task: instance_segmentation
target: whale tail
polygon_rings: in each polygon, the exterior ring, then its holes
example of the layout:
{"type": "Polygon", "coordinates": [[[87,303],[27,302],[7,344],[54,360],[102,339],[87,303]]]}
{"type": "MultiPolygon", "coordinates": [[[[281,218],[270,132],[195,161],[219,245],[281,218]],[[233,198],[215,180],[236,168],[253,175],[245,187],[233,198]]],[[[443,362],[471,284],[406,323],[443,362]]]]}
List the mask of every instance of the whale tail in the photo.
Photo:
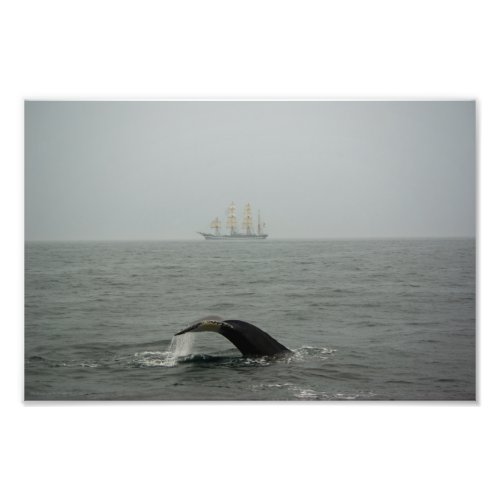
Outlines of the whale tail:
{"type": "Polygon", "coordinates": [[[175,336],[181,335],[189,332],[212,331],[220,334],[226,338],[237,347],[244,356],[257,356],[274,355],[279,353],[290,352],[288,348],[281,344],[267,333],[254,325],[240,320],[232,320],[210,319],[212,318],[198,321],[186,328],[175,334],[175,336]]]}

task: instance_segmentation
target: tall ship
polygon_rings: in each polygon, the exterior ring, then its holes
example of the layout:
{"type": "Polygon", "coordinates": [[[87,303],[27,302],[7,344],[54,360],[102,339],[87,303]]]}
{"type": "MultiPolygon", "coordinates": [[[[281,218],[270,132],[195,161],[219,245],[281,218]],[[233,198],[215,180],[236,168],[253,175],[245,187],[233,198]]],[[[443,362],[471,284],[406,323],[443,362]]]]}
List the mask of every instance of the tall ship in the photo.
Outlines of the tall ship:
{"type": "Polygon", "coordinates": [[[252,213],[252,209],[249,203],[246,204],[243,211],[243,216],[241,226],[241,231],[238,230],[239,226],[236,214],[236,207],[233,201],[227,210],[226,227],[229,233],[225,234],[221,234],[222,223],[218,216],[210,223],[210,228],[213,229],[213,233],[198,232],[207,240],[265,240],[269,235],[265,233],[265,223],[261,221],[260,211],[258,211],[257,224],[257,230],[255,233],[252,213]]]}

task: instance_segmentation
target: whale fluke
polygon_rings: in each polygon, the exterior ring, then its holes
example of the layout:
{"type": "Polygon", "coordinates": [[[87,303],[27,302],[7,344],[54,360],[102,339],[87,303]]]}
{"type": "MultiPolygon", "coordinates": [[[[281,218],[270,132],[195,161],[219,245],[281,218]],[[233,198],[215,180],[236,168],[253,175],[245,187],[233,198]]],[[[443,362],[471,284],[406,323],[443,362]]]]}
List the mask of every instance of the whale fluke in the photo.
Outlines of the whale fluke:
{"type": "Polygon", "coordinates": [[[203,319],[191,325],[185,329],[175,334],[175,336],[181,335],[188,332],[213,331],[222,335],[237,347],[244,356],[256,356],[273,355],[281,353],[290,352],[291,351],[268,334],[254,325],[240,320],[203,319]]]}

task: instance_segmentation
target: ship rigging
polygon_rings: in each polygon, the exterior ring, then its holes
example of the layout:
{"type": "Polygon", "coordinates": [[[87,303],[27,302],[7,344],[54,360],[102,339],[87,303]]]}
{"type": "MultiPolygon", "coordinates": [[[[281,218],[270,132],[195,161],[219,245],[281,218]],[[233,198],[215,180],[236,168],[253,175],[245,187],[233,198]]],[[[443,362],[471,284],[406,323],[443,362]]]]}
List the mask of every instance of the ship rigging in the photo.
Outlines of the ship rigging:
{"type": "Polygon", "coordinates": [[[261,221],[260,211],[258,211],[257,222],[257,232],[254,231],[254,227],[251,204],[247,203],[244,208],[241,226],[241,231],[238,230],[239,226],[234,202],[232,202],[227,210],[226,227],[229,233],[225,234],[221,234],[222,223],[218,216],[210,222],[210,227],[213,231],[213,233],[198,232],[207,240],[264,240],[269,236],[265,232],[265,223],[261,221]]]}

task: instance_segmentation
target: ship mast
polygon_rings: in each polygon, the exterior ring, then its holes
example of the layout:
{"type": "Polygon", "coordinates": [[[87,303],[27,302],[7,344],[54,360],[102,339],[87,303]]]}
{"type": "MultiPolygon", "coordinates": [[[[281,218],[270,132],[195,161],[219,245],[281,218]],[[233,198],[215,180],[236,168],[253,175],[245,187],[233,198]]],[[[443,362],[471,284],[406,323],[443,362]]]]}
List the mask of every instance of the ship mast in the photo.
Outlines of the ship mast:
{"type": "Polygon", "coordinates": [[[252,235],[254,232],[253,227],[253,223],[251,207],[249,203],[247,203],[244,208],[244,210],[243,221],[242,226],[245,231],[247,235],[252,235]]]}
{"type": "Polygon", "coordinates": [[[231,203],[227,211],[227,221],[226,225],[229,230],[231,235],[236,234],[237,230],[237,226],[236,209],[234,202],[231,202],[231,203]]]}
{"type": "Polygon", "coordinates": [[[215,230],[215,234],[216,236],[220,236],[221,223],[219,218],[217,217],[211,222],[210,227],[215,230]]]}

